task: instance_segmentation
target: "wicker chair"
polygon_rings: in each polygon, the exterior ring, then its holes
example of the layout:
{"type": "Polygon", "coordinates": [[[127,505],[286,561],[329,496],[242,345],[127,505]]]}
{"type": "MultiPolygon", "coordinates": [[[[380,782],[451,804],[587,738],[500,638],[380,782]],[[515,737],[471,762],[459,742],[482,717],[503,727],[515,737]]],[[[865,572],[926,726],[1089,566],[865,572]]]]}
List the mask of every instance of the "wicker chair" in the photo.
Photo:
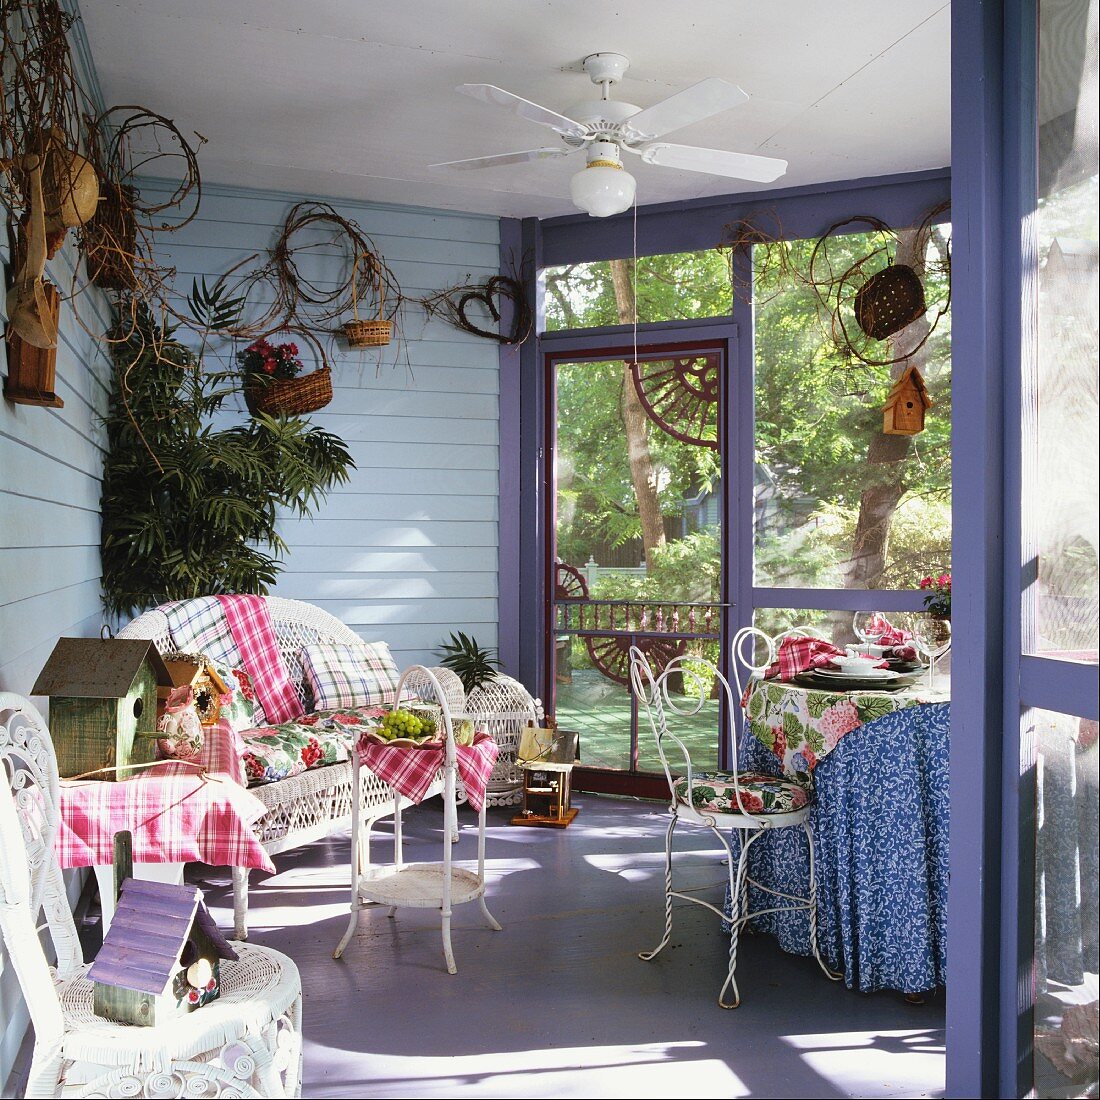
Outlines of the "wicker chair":
{"type": "Polygon", "coordinates": [[[5,778],[0,792],[0,931],[30,1013],[35,1041],[25,1096],[137,1096],[228,1095],[254,1097],[300,1096],[301,1079],[301,982],[292,960],[269,949],[237,942],[238,962],[224,965],[219,999],[197,1011],[152,1028],[119,1025],[93,1014],[93,985],[88,978],[53,844],[57,823],[59,781],[52,743],[41,715],[25,698],[0,692],[0,762],[5,778]],[[57,960],[57,968],[49,968],[36,923],[43,912],[57,960]]]}
{"type": "MultiPolygon", "coordinates": [[[[334,826],[351,824],[352,764],[345,762],[305,771],[299,775],[249,789],[267,806],[267,813],[252,826],[256,837],[271,856],[326,837],[334,826]]],[[[307,602],[268,596],[266,600],[283,660],[289,675],[306,707],[310,702],[299,658],[301,647],[314,643],[361,644],[362,639],[339,619],[307,602]]],[[[362,768],[360,778],[361,812],[368,844],[371,826],[394,813],[394,791],[370,772],[362,768]]],[[[164,611],[154,607],[119,631],[119,638],[151,638],[162,652],[181,647],[178,640],[172,640],[164,611]]],[[[234,904],[234,935],[239,939],[247,939],[248,868],[233,868],[234,904]]],[[[449,705],[455,713],[463,711],[464,699],[461,683],[448,669],[434,670],[447,692],[449,705]]]]}
{"type": "Polygon", "coordinates": [[[465,714],[490,732],[498,745],[499,755],[491,774],[487,789],[487,806],[511,806],[522,802],[522,772],[516,761],[519,741],[524,728],[531,724],[540,725],[545,714],[540,701],[532,697],[521,683],[509,676],[497,675],[480,687],[475,687],[466,698],[465,714]]]}

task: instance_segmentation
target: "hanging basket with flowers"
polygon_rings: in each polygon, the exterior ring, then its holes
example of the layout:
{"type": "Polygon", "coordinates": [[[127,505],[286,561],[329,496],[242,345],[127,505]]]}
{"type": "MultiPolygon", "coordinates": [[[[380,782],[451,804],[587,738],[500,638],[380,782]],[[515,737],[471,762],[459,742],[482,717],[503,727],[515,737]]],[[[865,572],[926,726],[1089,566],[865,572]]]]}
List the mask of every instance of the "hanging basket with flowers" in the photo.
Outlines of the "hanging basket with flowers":
{"type": "Polygon", "coordinates": [[[263,336],[238,353],[237,357],[244,379],[244,397],[250,413],[277,416],[296,416],[316,411],[328,405],[333,397],[331,370],[327,365],[303,376],[298,344],[291,342],[275,344],[263,336]]]}

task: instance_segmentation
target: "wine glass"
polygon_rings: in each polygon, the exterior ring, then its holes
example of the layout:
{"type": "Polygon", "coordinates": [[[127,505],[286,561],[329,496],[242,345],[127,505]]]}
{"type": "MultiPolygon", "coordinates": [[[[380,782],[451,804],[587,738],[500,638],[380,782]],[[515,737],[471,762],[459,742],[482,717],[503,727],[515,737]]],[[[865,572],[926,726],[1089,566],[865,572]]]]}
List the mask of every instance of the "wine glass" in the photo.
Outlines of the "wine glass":
{"type": "Polygon", "coordinates": [[[935,667],[937,659],[946,654],[951,647],[951,626],[949,620],[925,616],[916,620],[913,625],[913,644],[920,654],[928,658],[929,667],[928,685],[930,691],[934,685],[935,667]]]}
{"type": "Polygon", "coordinates": [[[853,631],[858,639],[865,645],[878,645],[886,630],[887,625],[884,614],[878,610],[870,612],[855,612],[853,619],[853,631]]]}

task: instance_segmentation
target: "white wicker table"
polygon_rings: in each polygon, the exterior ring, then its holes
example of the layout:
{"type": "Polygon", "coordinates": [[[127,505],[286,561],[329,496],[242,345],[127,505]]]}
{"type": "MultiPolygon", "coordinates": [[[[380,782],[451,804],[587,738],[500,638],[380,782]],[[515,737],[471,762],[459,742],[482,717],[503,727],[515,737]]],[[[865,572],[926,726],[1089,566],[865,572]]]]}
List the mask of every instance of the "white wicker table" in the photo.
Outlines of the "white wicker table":
{"type": "MultiPolygon", "coordinates": [[[[450,934],[452,906],[477,901],[490,928],[498,931],[502,929],[485,904],[485,802],[479,811],[477,871],[453,865],[451,847],[457,839],[457,809],[458,771],[451,713],[446,694],[432,670],[414,665],[403,674],[396,697],[408,686],[419,696],[441,705],[445,743],[441,782],[438,777],[425,794],[424,799],[442,791],[444,814],[444,848],[442,862],[405,864],[403,854],[402,807],[411,801],[404,796],[397,797],[394,818],[394,862],[390,866],[371,865],[361,827],[360,800],[353,795],[351,897],[349,923],[332,957],[340,959],[354,932],[361,909],[388,905],[392,919],[398,908],[440,909],[443,947],[448,973],[457,973],[450,934]]],[[[357,791],[358,773],[353,777],[353,792],[357,791]]]]}

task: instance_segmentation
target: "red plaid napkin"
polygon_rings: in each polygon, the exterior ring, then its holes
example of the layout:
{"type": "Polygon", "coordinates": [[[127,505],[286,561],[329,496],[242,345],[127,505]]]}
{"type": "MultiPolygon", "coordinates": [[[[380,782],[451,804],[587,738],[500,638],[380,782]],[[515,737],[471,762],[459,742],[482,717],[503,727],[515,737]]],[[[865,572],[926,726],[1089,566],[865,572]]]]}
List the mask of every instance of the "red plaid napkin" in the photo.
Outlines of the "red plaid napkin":
{"type": "MultiPolygon", "coordinates": [[[[785,682],[802,673],[831,664],[835,657],[842,657],[846,655],[844,650],[824,640],[807,636],[793,636],[785,638],[781,643],[776,661],[763,673],[766,679],[778,677],[785,682]]],[[[885,667],[885,661],[873,661],[869,660],[873,667],[885,667]]]]}
{"type": "Polygon", "coordinates": [[[223,595],[217,597],[221,605],[234,642],[238,649],[268,723],[276,726],[304,715],[303,704],[289,678],[279,650],[273,625],[264,597],[252,595],[223,595]]]}
{"type": "Polygon", "coordinates": [[[112,864],[114,833],[130,829],[134,841],[133,858],[139,862],[202,862],[209,865],[259,868],[273,874],[274,865],[252,832],[252,825],[267,812],[263,803],[242,786],[243,774],[235,736],[226,720],[206,729],[204,746],[196,761],[207,773],[169,761],[141,771],[126,781],[62,780],[60,787],[60,820],[55,844],[62,867],[79,867],[112,864]]]}
{"type": "MultiPolygon", "coordinates": [[[[438,777],[445,760],[445,748],[441,746],[424,749],[379,744],[361,738],[357,747],[361,763],[399,792],[417,803],[421,802],[438,777]]],[[[456,746],[456,763],[469,803],[479,812],[485,801],[487,784],[499,751],[492,735],[480,730],[471,746],[456,746]]]]}
{"type": "Polygon", "coordinates": [[[877,644],[890,648],[894,657],[903,660],[916,660],[916,650],[912,643],[912,636],[910,632],[896,628],[883,617],[875,617],[866,633],[870,636],[878,639],[877,644]]]}

